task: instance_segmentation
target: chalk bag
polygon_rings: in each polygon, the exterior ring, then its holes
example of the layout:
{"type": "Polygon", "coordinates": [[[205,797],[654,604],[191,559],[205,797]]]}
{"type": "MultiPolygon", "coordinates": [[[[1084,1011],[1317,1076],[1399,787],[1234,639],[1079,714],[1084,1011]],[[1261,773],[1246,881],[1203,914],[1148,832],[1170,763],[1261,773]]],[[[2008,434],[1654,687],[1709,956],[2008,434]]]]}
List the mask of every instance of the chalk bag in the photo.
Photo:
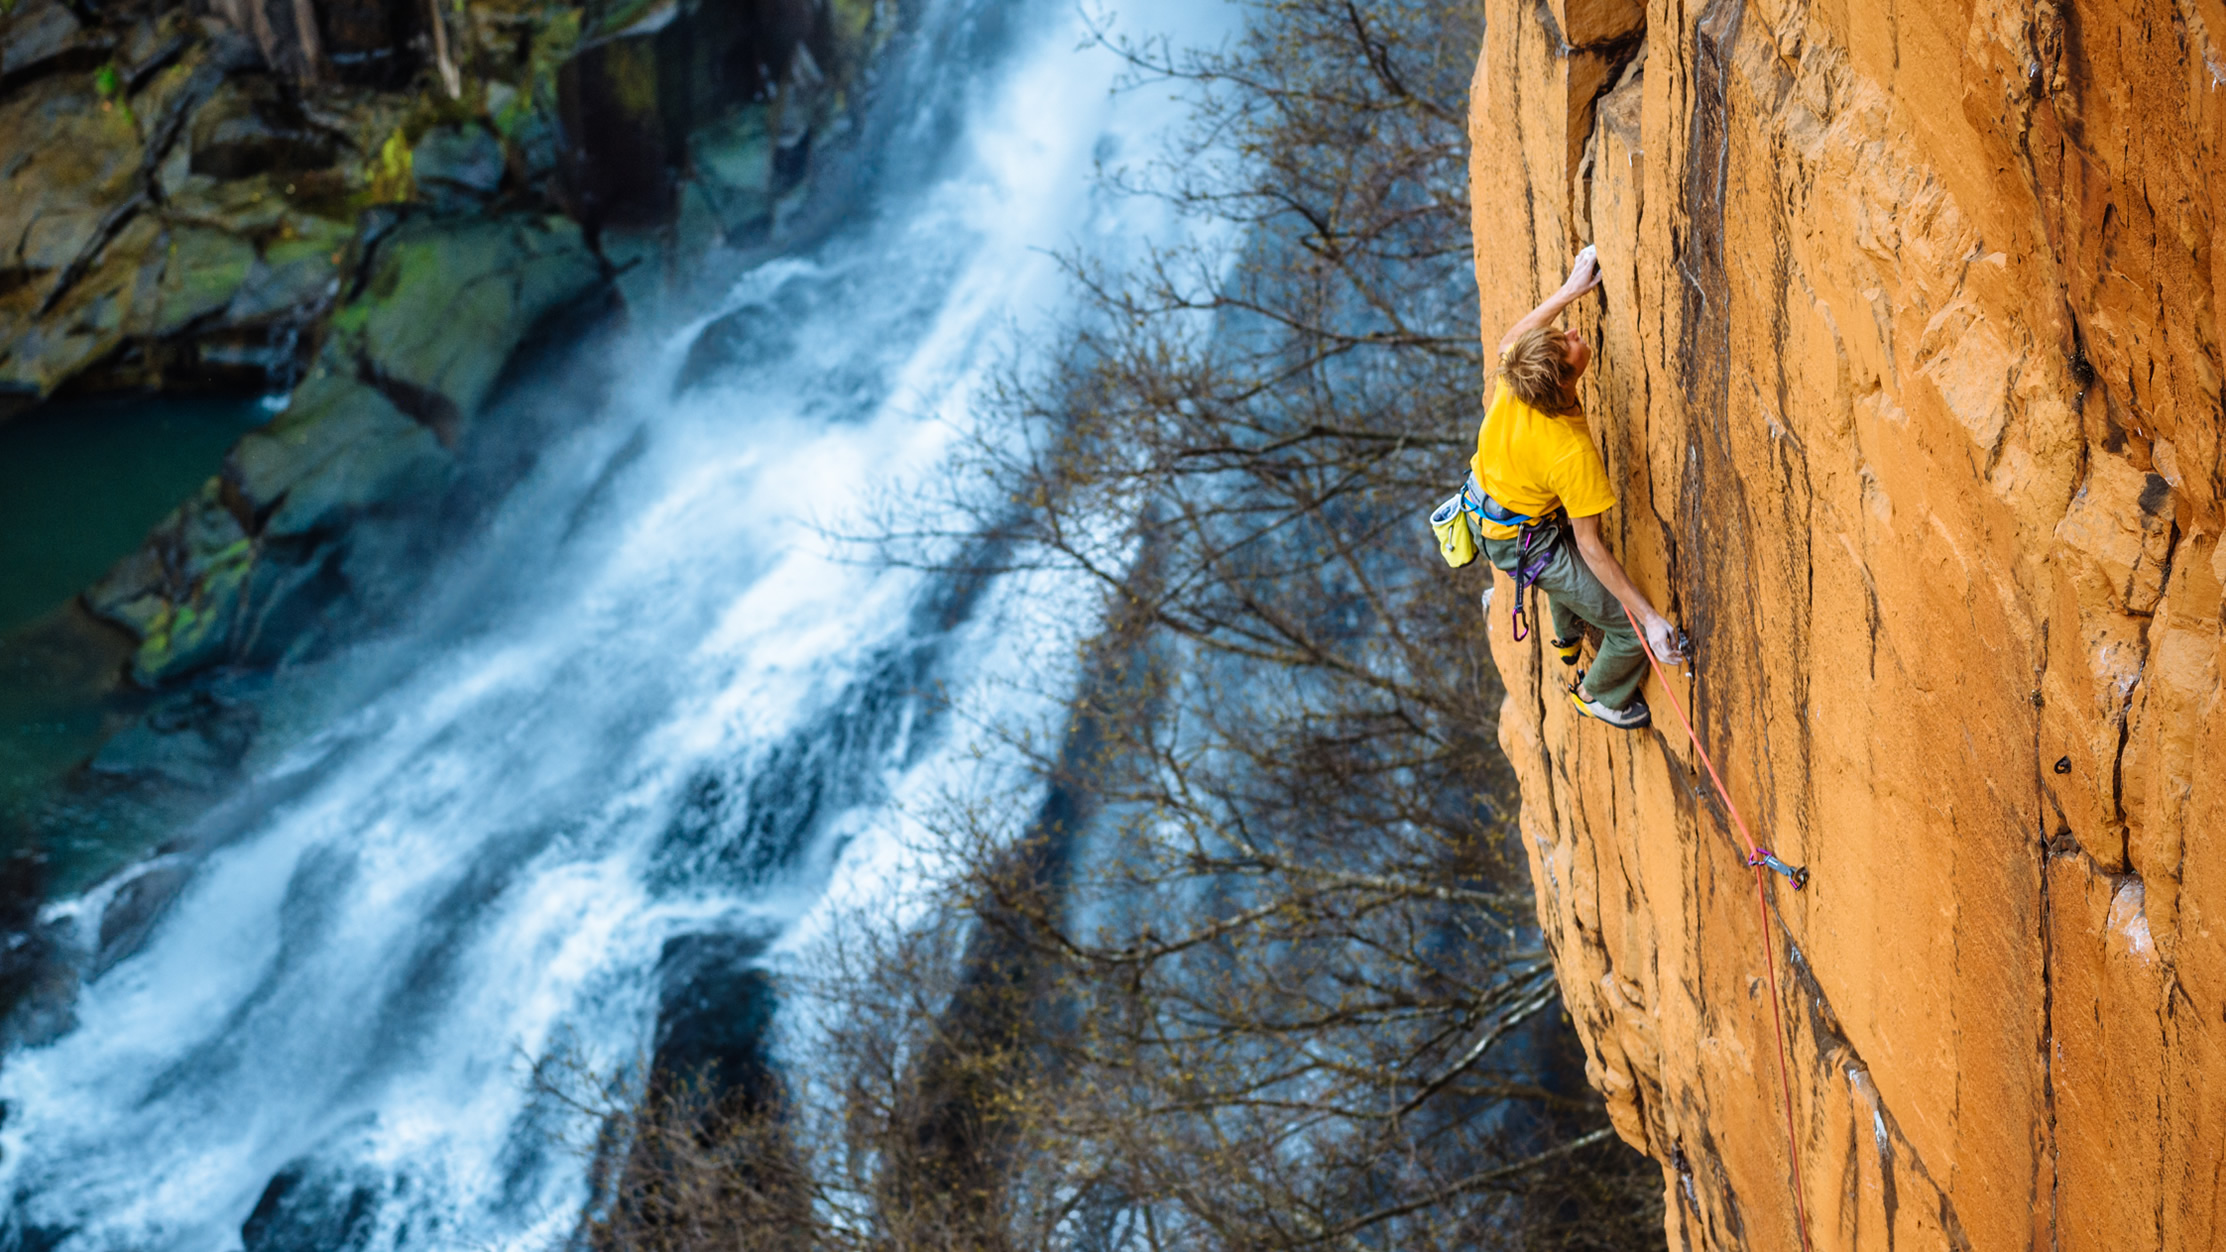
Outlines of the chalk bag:
{"type": "Polygon", "coordinates": [[[1443,502],[1430,516],[1430,525],[1436,536],[1441,554],[1448,565],[1454,568],[1465,567],[1476,559],[1478,552],[1474,537],[1463,511],[1461,498],[1457,493],[1443,502]]]}

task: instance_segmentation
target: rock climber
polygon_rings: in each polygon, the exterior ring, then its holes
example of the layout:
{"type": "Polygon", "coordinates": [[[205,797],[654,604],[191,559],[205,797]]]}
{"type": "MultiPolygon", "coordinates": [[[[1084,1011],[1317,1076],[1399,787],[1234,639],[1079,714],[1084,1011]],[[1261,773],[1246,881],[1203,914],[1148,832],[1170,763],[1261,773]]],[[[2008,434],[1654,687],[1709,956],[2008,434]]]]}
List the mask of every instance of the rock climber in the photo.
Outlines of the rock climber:
{"type": "Polygon", "coordinates": [[[1551,326],[1568,305],[1601,283],[1594,251],[1587,246],[1558,290],[1509,328],[1498,344],[1498,365],[1461,504],[1486,559],[1516,578],[1516,638],[1523,638],[1526,592],[1532,584],[1547,591],[1555,637],[1551,642],[1564,665],[1577,665],[1586,622],[1602,632],[1602,641],[1589,667],[1576,671],[1567,695],[1579,712],[1617,727],[1634,730],[1649,725],[1650,713],[1640,693],[1647,667],[1630,620],[1635,618],[1654,656],[1667,665],[1682,661],[1677,632],[1635,585],[1602,541],[1600,515],[1617,503],[1600,454],[1592,442],[1576,394],[1576,382],[1591,362],[1592,350],[1580,333],[1551,326]]]}

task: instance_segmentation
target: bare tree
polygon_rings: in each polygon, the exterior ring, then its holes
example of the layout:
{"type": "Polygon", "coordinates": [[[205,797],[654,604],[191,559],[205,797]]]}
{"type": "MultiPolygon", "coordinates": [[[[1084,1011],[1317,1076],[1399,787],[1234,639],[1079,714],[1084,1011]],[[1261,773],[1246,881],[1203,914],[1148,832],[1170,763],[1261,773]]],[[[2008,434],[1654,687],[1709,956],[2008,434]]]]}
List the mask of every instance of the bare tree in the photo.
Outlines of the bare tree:
{"type": "Polygon", "coordinates": [[[976,435],[944,475],[961,527],[898,537],[889,556],[979,572],[1047,562],[1095,582],[1107,611],[1059,745],[1008,744],[1034,764],[1043,797],[959,796],[931,823],[940,842],[925,921],[856,925],[803,986],[826,1010],[810,1046],[828,1086],[786,1108],[781,1151],[810,1200],[782,1228],[817,1245],[889,1248],[1622,1248],[1660,1245],[1659,1171],[1615,1140],[1582,1078],[1512,842],[1510,775],[1495,746],[1498,691],[1475,612],[1483,575],[1444,569],[1422,518],[1464,472],[1482,371],[1469,263],[1465,94],[1482,14],[1459,0],[1253,0],[1241,37],[1216,51],[1102,37],[1132,65],[1131,87],[1177,85],[1193,104],[1185,140],[1159,166],[1106,173],[1124,193],[1157,197],[1207,229],[1118,273],[1074,263],[1084,308],[1035,369],[1009,372],[976,435]]]}

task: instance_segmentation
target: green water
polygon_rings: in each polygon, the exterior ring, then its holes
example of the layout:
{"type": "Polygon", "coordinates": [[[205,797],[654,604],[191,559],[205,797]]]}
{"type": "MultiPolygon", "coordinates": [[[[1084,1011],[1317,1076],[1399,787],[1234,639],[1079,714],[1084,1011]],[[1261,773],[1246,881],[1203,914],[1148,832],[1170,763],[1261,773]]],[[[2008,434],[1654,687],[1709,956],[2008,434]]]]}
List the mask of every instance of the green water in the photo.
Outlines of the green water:
{"type": "Polygon", "coordinates": [[[254,396],[136,394],[51,403],[0,426],[0,636],[6,636],[66,602],[142,541],[148,530],[220,467],[224,454],[242,434],[271,416],[254,396]]]}
{"type": "Polygon", "coordinates": [[[64,845],[117,841],[132,852],[136,835],[94,823],[81,831],[46,808],[55,784],[143,708],[146,697],[120,680],[134,642],[119,629],[97,622],[72,604],[72,598],[143,541],[149,529],[214,473],[238,437],[270,416],[255,397],[141,394],[50,404],[0,426],[0,857],[37,844],[55,856],[53,871],[74,882],[77,862],[98,868],[116,857],[64,845]]]}

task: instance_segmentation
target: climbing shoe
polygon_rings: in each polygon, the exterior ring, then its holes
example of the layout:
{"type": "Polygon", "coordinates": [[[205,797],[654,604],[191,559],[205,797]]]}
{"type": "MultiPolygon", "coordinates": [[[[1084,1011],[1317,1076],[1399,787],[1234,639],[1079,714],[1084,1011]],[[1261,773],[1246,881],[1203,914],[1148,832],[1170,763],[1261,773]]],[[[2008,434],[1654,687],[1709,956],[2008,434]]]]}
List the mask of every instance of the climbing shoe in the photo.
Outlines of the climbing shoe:
{"type": "Polygon", "coordinates": [[[1583,637],[1581,633],[1568,639],[1555,638],[1550,641],[1550,646],[1554,649],[1565,666],[1575,666],[1579,661],[1583,637]]]}
{"type": "Polygon", "coordinates": [[[1598,700],[1588,700],[1573,687],[1567,693],[1570,701],[1579,713],[1622,729],[1640,729],[1650,725],[1650,712],[1643,698],[1634,696],[1630,704],[1620,709],[1610,708],[1598,700]]]}

